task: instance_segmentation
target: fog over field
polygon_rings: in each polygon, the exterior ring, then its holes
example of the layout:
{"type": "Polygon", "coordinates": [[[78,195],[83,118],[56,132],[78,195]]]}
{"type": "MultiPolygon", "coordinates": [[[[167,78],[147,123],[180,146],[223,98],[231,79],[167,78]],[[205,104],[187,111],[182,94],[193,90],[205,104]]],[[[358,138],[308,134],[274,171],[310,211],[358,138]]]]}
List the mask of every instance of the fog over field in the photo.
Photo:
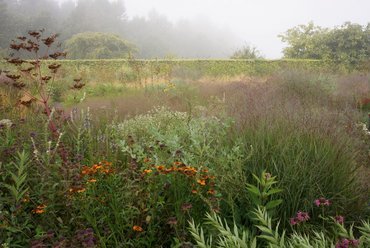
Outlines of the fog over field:
{"type": "MultiPolygon", "coordinates": [[[[228,30],[234,34],[234,41],[230,46],[239,46],[248,43],[258,48],[266,58],[280,58],[282,55],[281,51],[284,45],[277,36],[292,27],[301,24],[306,24],[311,21],[320,26],[327,27],[339,26],[345,22],[349,21],[363,25],[370,21],[369,15],[370,1],[366,0],[283,0],[276,1],[272,0],[189,0],[185,1],[181,0],[123,0],[127,11],[126,15],[131,19],[137,16],[147,16],[156,12],[161,15],[163,15],[171,21],[176,22],[183,20],[194,20],[202,22],[211,22],[223,31],[228,30]]],[[[225,37],[230,33],[224,33],[225,37]]],[[[68,0],[59,0],[62,2],[68,0]]]]}

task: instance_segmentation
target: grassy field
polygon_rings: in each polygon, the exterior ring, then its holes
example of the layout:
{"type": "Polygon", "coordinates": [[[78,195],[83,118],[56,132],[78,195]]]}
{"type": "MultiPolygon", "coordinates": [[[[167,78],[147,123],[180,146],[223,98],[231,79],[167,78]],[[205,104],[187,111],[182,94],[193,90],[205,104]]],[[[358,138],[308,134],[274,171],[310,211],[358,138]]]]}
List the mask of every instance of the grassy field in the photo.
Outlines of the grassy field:
{"type": "MultiPolygon", "coordinates": [[[[99,61],[61,61],[62,66],[53,83],[47,84],[45,94],[50,95],[50,104],[56,108],[47,115],[43,114],[45,107],[39,104],[23,105],[18,100],[25,94],[4,83],[0,87],[0,193],[0,244],[4,247],[296,247],[370,247],[370,225],[369,220],[370,136],[368,118],[370,91],[370,76],[368,68],[349,72],[320,61],[168,60],[105,60],[99,61]],[[75,78],[86,84],[81,90],[70,89],[75,78]]],[[[30,87],[29,92],[37,95],[37,87],[30,87]]],[[[11,66],[0,64],[1,68],[13,70],[11,66]]]]}

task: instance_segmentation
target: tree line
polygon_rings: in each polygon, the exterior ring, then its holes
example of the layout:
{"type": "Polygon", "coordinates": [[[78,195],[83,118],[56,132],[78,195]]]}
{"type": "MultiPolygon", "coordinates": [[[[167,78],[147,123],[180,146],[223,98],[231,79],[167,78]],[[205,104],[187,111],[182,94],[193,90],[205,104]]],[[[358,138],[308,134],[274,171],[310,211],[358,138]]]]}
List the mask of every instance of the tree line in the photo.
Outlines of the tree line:
{"type": "MultiPolygon", "coordinates": [[[[131,55],[140,58],[161,58],[166,57],[189,58],[225,58],[230,57],[234,59],[263,59],[262,53],[254,46],[246,45],[238,49],[240,42],[229,30],[217,28],[211,23],[204,19],[183,20],[173,24],[164,16],[153,10],[145,17],[135,17],[128,20],[124,0],[111,1],[107,0],[89,0],[65,1],[61,4],[54,0],[0,0],[0,53],[5,54],[10,42],[14,37],[22,35],[29,30],[44,28],[48,31],[60,33],[60,39],[68,53],[68,58],[74,59],[103,58],[126,58],[131,55]]],[[[321,59],[351,67],[355,66],[361,62],[370,60],[370,23],[363,26],[359,24],[347,22],[340,26],[332,28],[323,28],[311,22],[305,25],[299,25],[288,30],[279,36],[287,45],[283,51],[284,58],[303,59],[321,59]]]]}
{"type": "Polygon", "coordinates": [[[88,44],[93,44],[97,46],[94,52],[90,50],[82,57],[91,56],[96,56],[96,58],[105,58],[110,56],[119,57],[126,55],[130,52],[141,58],[151,58],[171,56],[184,57],[199,57],[203,58],[214,57],[228,57],[240,43],[229,30],[218,28],[206,20],[195,19],[191,20],[183,20],[173,24],[164,16],[153,10],[147,17],[139,17],[127,18],[126,8],[123,0],[112,1],[106,0],[89,0],[65,1],[61,4],[54,0],[0,0],[0,50],[4,51],[15,36],[21,35],[30,30],[43,28],[47,31],[61,33],[59,39],[63,44],[67,43],[71,45],[72,58],[83,58],[78,54],[74,54],[76,46],[81,45],[86,38],[88,44]],[[103,40],[108,40],[108,46],[101,46],[103,40]],[[109,46],[114,49],[109,52],[109,46]],[[108,34],[104,39],[103,34],[108,34]],[[116,53],[117,49],[121,52],[116,53]],[[117,39],[121,39],[120,43],[117,39]]]}

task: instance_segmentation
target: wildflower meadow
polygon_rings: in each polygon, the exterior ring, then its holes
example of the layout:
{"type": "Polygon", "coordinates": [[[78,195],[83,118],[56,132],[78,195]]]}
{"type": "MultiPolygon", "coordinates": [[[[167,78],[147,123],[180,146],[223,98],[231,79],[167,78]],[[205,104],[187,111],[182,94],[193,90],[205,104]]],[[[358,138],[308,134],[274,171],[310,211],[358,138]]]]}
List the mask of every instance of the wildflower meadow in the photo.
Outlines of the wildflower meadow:
{"type": "Polygon", "coordinates": [[[11,44],[12,54],[1,63],[0,90],[0,247],[7,247],[190,247],[262,247],[363,248],[370,247],[370,137],[369,124],[370,73],[365,70],[343,70],[316,61],[262,62],[251,65],[249,61],[148,61],[144,63],[133,58],[123,61],[87,61],[85,66],[65,59],[66,54],[57,44],[58,35],[49,35],[43,30],[36,30],[15,39],[11,44]],[[109,68],[109,63],[120,64],[119,68],[109,68]]]}

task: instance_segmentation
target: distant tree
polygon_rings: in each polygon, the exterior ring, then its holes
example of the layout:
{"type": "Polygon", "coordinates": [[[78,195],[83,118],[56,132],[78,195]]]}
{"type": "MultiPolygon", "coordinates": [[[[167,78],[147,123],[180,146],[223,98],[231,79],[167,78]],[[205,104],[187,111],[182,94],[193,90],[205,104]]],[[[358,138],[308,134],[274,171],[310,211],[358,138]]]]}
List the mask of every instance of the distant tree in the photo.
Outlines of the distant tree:
{"type": "Polygon", "coordinates": [[[233,59],[263,59],[263,57],[260,51],[255,47],[249,45],[245,45],[245,46],[238,50],[234,52],[232,56],[230,57],[233,59]]]}
{"type": "Polygon", "coordinates": [[[282,41],[288,43],[288,47],[284,48],[283,53],[284,53],[284,57],[289,58],[312,59],[321,59],[325,48],[322,44],[324,41],[325,35],[326,37],[329,29],[323,29],[319,26],[315,26],[313,22],[311,22],[307,25],[300,25],[290,29],[286,31],[284,35],[279,35],[282,41]]]}
{"type": "Polygon", "coordinates": [[[359,61],[370,60],[370,23],[366,26],[362,26],[358,24],[347,22],[340,26],[332,29],[317,27],[311,22],[307,25],[300,25],[288,30],[285,34],[278,36],[289,45],[283,50],[284,57],[289,58],[312,59],[323,59],[352,66],[356,65],[359,61]]]}
{"type": "Polygon", "coordinates": [[[78,33],[90,31],[91,32],[97,32],[120,33],[123,28],[125,17],[125,13],[126,11],[124,5],[123,0],[120,0],[112,2],[108,0],[78,0],[75,8],[74,8],[64,24],[65,29],[63,33],[70,37],[71,36],[78,33]]]}
{"type": "Polygon", "coordinates": [[[84,33],[80,33],[73,36],[65,42],[65,50],[67,53],[67,57],[71,59],[102,59],[123,58],[127,57],[131,53],[136,51],[136,49],[133,45],[126,41],[122,39],[117,35],[106,33],[86,32],[84,33]]]}

